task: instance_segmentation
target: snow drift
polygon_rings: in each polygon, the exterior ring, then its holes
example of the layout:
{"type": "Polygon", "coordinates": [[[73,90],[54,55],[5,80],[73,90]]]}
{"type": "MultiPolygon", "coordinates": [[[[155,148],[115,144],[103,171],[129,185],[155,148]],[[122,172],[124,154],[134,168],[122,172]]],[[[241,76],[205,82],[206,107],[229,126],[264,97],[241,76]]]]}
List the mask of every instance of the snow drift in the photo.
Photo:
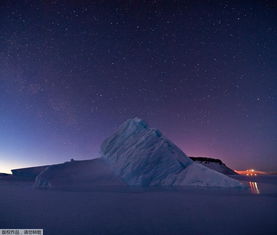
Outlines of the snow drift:
{"type": "Polygon", "coordinates": [[[123,179],[128,185],[145,186],[157,186],[161,185],[168,186],[183,186],[187,185],[200,186],[225,187],[243,187],[241,183],[218,172],[216,172],[204,166],[194,162],[174,144],[169,140],[158,130],[149,128],[146,122],[138,118],[134,118],[123,123],[115,133],[104,141],[101,147],[101,156],[108,161],[115,173],[123,179]]]}

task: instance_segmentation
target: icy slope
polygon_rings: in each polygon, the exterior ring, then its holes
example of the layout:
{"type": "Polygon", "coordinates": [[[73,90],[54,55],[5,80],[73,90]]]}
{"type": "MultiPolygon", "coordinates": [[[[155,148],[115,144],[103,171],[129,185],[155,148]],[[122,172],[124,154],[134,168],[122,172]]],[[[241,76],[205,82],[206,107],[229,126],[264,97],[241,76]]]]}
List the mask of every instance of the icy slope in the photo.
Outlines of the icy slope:
{"type": "Polygon", "coordinates": [[[73,161],[64,163],[50,166],[40,173],[36,178],[34,186],[38,188],[51,188],[86,189],[97,186],[107,186],[124,185],[120,178],[116,177],[110,168],[108,164],[105,163],[105,160],[101,159],[93,159],[95,160],[73,161]]]}
{"type": "Polygon", "coordinates": [[[204,186],[227,187],[242,187],[239,182],[219,173],[193,162],[190,158],[185,155],[179,148],[166,138],[157,130],[149,128],[147,124],[142,120],[138,118],[134,118],[123,123],[115,133],[104,141],[101,147],[101,154],[103,158],[107,159],[115,173],[121,177],[129,185],[149,186],[166,185],[195,185],[204,186]]]}
{"type": "Polygon", "coordinates": [[[149,128],[145,122],[137,118],[128,120],[120,126],[117,132],[103,142],[101,148],[102,156],[110,162],[115,172],[119,175],[130,185],[140,185],[144,186],[153,185],[165,184],[169,185],[173,184],[176,175],[182,171],[187,166],[192,163],[192,160],[190,159],[172,143],[161,135],[161,133],[157,130],[149,128]]]}
{"type": "Polygon", "coordinates": [[[234,187],[241,186],[239,182],[227,176],[215,171],[195,162],[194,162],[190,165],[179,174],[177,179],[174,185],[202,186],[209,187],[211,186],[222,187],[234,187]]]}

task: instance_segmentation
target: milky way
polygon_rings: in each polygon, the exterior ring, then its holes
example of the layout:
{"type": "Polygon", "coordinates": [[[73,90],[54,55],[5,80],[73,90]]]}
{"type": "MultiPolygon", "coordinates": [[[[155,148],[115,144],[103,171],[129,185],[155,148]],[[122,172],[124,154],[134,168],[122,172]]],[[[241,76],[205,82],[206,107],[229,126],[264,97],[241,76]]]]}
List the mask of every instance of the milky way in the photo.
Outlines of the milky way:
{"type": "Polygon", "coordinates": [[[263,170],[277,170],[277,42],[277,8],[273,1],[101,1],[94,1],[0,1],[0,172],[13,167],[62,162],[71,158],[86,159],[98,157],[99,147],[104,138],[110,135],[121,122],[136,116],[146,120],[150,125],[159,129],[189,155],[217,157],[236,169],[253,168],[263,170]]]}

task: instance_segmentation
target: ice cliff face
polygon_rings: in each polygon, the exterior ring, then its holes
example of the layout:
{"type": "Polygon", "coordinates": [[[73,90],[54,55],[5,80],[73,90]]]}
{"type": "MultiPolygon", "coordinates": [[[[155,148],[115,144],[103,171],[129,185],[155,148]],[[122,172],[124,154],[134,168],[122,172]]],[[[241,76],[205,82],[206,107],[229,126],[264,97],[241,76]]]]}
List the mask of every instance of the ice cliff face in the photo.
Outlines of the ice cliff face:
{"type": "Polygon", "coordinates": [[[155,129],[149,128],[147,124],[142,120],[138,118],[134,118],[123,123],[115,133],[104,141],[101,147],[101,156],[106,159],[112,167],[116,174],[122,178],[128,185],[151,186],[163,185],[174,186],[190,185],[201,186],[228,187],[242,187],[241,183],[213,170],[194,162],[174,144],[161,134],[161,132],[155,129]]]}
{"type": "Polygon", "coordinates": [[[105,161],[104,159],[92,159],[94,160],[73,161],[49,166],[42,171],[35,179],[34,187],[39,188],[67,189],[76,189],[85,190],[93,188],[91,187],[106,186],[125,185],[119,177],[115,176],[109,165],[105,161]]]}
{"type": "Polygon", "coordinates": [[[185,167],[192,163],[192,160],[190,159],[172,143],[161,135],[162,134],[157,130],[149,128],[145,122],[135,117],[134,119],[128,120],[120,126],[117,132],[107,139],[104,142],[101,147],[102,156],[108,160],[117,174],[121,176],[128,184],[133,185],[143,185],[143,186],[163,184],[174,184],[174,176],[181,172],[185,167]]]}

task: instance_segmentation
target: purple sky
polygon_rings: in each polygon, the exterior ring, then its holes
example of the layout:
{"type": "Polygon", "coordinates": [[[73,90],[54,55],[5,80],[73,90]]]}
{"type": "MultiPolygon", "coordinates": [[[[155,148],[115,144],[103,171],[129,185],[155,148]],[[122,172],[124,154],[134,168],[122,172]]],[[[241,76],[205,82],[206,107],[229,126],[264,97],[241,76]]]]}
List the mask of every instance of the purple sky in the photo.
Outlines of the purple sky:
{"type": "Polygon", "coordinates": [[[101,1],[1,1],[0,10],[0,173],[13,168],[43,164],[63,162],[71,158],[86,159],[98,157],[99,147],[104,138],[110,135],[122,121],[136,116],[145,120],[152,126],[157,128],[180,147],[188,155],[220,158],[230,166],[236,169],[254,168],[261,170],[277,170],[277,26],[276,4],[272,1],[101,1]]]}

